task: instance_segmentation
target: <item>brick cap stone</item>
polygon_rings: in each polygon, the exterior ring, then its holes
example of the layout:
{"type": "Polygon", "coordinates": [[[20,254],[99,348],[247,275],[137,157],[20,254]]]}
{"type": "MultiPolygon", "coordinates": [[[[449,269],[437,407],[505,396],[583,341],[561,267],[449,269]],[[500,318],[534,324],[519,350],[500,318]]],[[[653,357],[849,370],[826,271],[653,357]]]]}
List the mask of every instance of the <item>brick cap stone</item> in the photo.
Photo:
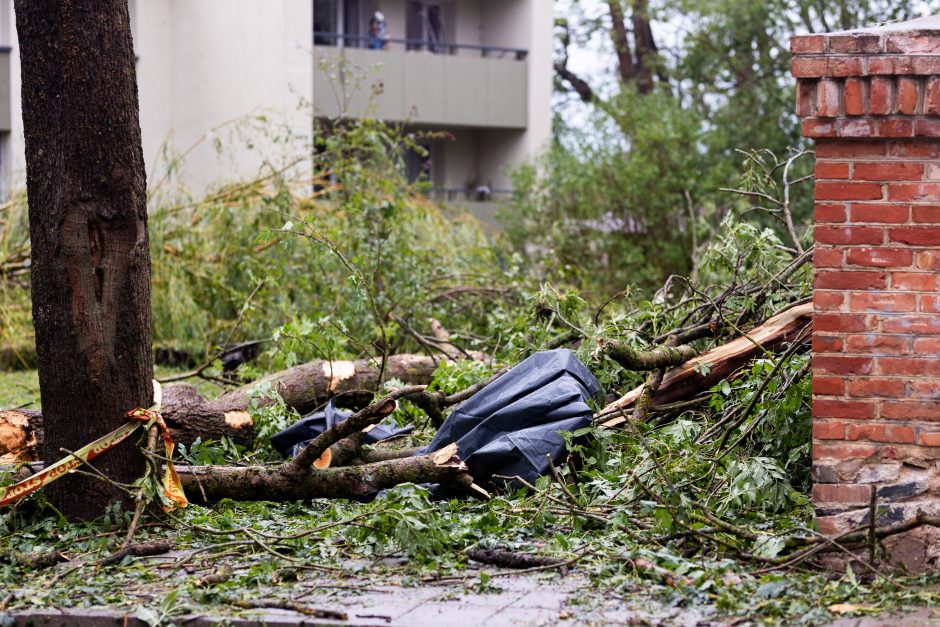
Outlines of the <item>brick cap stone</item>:
{"type": "Polygon", "coordinates": [[[897,32],[932,31],[940,32],[940,15],[932,15],[905,21],[887,23],[878,26],[834,32],[829,34],[835,35],[857,33],[874,33],[897,32]]]}
{"type": "Polygon", "coordinates": [[[938,74],[936,67],[929,59],[921,59],[917,62],[897,63],[897,55],[929,57],[940,57],[940,16],[930,16],[912,20],[873,27],[819,34],[798,35],[791,38],[791,51],[794,56],[793,74],[799,78],[807,78],[915,74],[938,74]]]}

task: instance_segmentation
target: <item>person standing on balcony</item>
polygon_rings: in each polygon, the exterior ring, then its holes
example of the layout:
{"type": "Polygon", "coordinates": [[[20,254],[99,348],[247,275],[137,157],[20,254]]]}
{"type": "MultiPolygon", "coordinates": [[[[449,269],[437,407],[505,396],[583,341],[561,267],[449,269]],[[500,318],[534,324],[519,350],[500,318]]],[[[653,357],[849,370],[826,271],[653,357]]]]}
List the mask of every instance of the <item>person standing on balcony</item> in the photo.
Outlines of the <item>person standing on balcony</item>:
{"type": "Polygon", "coordinates": [[[389,36],[385,20],[384,15],[381,11],[376,11],[370,20],[369,27],[369,48],[376,50],[383,50],[388,49],[390,36],[389,36]]]}

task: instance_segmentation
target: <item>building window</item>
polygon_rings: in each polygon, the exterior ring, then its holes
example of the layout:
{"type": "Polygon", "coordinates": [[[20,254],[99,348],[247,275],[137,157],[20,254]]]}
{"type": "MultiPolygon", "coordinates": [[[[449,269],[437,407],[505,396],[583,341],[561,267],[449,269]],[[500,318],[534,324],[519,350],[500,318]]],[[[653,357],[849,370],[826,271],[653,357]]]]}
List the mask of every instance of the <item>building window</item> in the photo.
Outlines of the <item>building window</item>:
{"type": "Polygon", "coordinates": [[[411,50],[425,50],[436,53],[443,53],[444,14],[442,5],[414,0],[408,0],[406,12],[406,37],[409,42],[407,48],[411,50]]]}
{"type": "Polygon", "coordinates": [[[358,48],[365,47],[366,37],[366,16],[361,0],[314,0],[313,13],[314,45],[358,48]]]}

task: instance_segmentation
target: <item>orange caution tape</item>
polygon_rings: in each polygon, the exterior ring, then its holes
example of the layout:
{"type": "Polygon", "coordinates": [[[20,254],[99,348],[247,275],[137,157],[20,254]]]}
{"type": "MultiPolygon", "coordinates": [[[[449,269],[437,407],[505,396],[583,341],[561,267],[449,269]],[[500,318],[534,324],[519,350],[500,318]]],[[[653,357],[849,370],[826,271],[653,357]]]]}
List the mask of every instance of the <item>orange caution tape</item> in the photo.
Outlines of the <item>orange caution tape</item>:
{"type": "MultiPolygon", "coordinates": [[[[188,505],[180,480],[171,460],[174,446],[168,427],[157,409],[148,409],[136,408],[127,413],[129,421],[117,429],[81,448],[73,454],[59,461],[30,477],[11,486],[0,488],[0,506],[8,505],[52,482],[64,475],[72,472],[82,464],[91,460],[120,443],[135,432],[141,425],[151,426],[156,425],[162,431],[166,452],[166,468],[162,482],[165,495],[170,503],[164,507],[167,511],[188,505]]],[[[160,408],[158,403],[154,408],[160,408]]]]}

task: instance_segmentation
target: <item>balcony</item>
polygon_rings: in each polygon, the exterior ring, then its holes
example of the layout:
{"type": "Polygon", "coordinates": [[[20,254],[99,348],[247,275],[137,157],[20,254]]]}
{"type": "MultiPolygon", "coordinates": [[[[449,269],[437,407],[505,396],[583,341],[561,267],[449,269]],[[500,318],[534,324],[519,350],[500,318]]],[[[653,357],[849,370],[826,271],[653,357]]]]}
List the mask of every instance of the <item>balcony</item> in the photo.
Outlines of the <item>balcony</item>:
{"type": "Polygon", "coordinates": [[[314,107],[319,117],[373,117],[389,121],[436,126],[525,129],[527,125],[527,63],[525,50],[477,45],[441,43],[431,46],[425,41],[402,39],[387,39],[387,49],[379,50],[356,47],[364,43],[365,37],[323,32],[314,32],[314,107]]]}

